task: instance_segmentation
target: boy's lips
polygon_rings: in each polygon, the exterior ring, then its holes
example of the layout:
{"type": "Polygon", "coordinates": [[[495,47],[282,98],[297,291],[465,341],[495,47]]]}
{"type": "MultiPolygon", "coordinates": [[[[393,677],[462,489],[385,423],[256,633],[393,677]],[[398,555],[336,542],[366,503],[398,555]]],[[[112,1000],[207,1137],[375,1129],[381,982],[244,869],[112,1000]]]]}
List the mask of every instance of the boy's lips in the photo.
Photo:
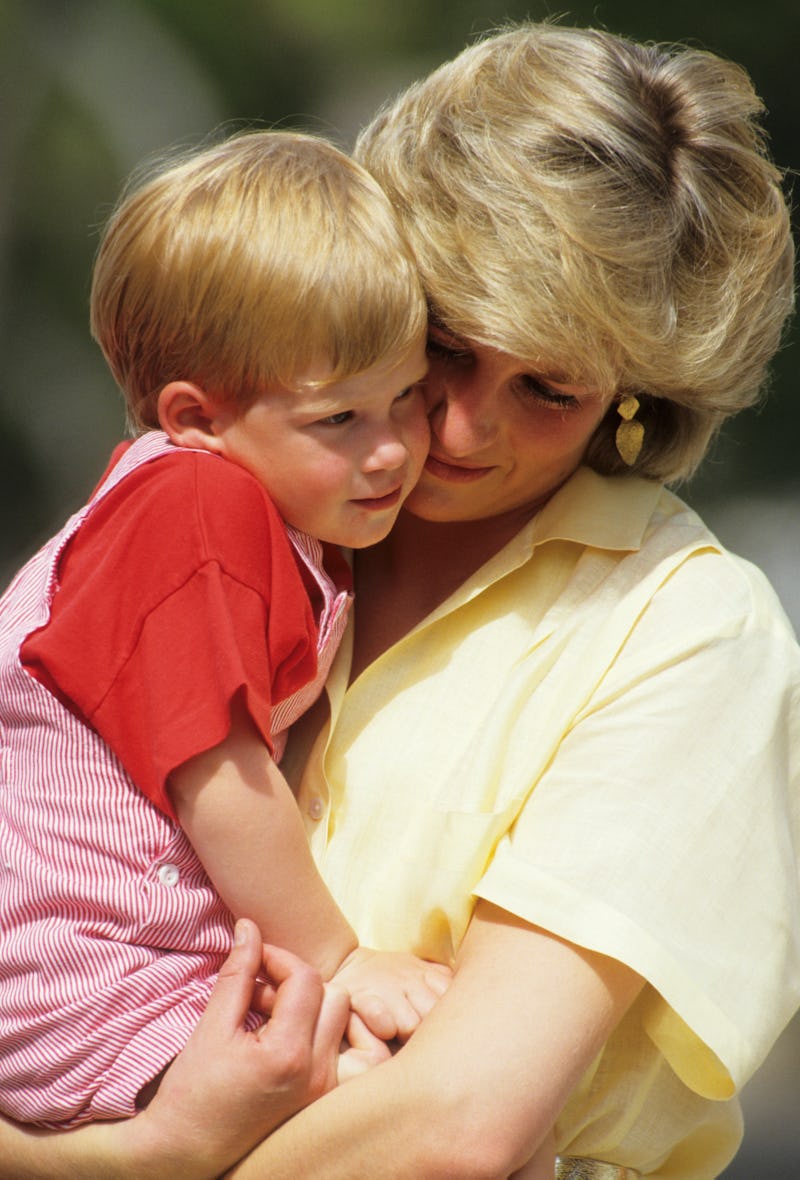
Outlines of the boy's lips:
{"type": "Polygon", "coordinates": [[[378,497],[355,498],[353,502],[359,507],[368,510],[379,511],[393,508],[399,503],[403,489],[403,485],[401,484],[388,493],[378,497]]]}

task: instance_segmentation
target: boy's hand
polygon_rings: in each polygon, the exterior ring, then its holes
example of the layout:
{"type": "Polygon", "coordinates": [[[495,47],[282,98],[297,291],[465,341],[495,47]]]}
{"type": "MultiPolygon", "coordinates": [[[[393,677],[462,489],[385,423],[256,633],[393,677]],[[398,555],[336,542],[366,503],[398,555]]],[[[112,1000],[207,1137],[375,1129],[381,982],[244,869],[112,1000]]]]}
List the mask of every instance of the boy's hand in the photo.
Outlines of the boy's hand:
{"type": "Polygon", "coordinates": [[[349,993],[352,1010],[363,1022],[369,1032],[385,1041],[408,1039],[428,1012],[447,989],[452,977],[451,968],[401,952],[382,952],[359,947],[346,958],[334,977],[334,982],[349,993]]]}
{"type": "Polygon", "coordinates": [[[337,1082],[340,1084],[367,1071],[390,1058],[399,1045],[396,1041],[393,1046],[371,1033],[358,1015],[351,1013],[347,1028],[346,1039],[343,1043],[337,1065],[337,1082]]]}

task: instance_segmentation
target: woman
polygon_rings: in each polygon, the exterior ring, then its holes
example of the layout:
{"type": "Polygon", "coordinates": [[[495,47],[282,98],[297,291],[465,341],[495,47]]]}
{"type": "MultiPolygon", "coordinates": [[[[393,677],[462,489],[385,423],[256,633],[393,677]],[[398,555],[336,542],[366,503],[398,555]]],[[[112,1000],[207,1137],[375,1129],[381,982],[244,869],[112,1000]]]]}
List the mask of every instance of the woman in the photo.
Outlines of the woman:
{"type": "Polygon", "coordinates": [[[756,125],[760,106],[743,71],[706,54],[638,46],[603,33],[530,24],[481,42],[400,97],[363,133],[357,150],[403,215],[431,303],[430,369],[425,385],[433,437],[428,467],[390,539],[358,556],[356,631],[330,681],[331,723],[311,754],[297,794],[325,877],[364,941],[457,962],[453,985],[408,1044],[390,1061],[317,1100],[254,1150],[232,1173],[237,1177],[506,1177],[542,1158],[553,1126],[562,1177],[711,1180],[732,1158],[741,1134],[736,1092],[759,1064],[800,1000],[798,737],[800,653],[775,598],[758,572],[729,554],[663,483],[689,476],[727,415],[753,402],[791,306],[792,253],[786,206],[756,125]]]}

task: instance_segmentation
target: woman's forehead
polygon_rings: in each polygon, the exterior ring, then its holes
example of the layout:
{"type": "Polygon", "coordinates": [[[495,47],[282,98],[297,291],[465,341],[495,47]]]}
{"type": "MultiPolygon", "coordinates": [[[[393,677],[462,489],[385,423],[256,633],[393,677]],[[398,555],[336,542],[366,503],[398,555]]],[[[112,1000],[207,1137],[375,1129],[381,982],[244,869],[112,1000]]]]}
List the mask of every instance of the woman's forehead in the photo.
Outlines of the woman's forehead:
{"type": "Polygon", "coordinates": [[[607,392],[595,374],[579,371],[573,366],[543,350],[530,353],[522,354],[498,343],[488,341],[485,336],[473,334],[467,329],[458,330],[450,326],[443,315],[431,307],[429,314],[429,327],[437,333],[446,336],[453,345],[465,352],[477,350],[487,350],[513,358],[517,361],[521,370],[527,370],[555,384],[580,386],[593,393],[599,394],[607,392]]]}

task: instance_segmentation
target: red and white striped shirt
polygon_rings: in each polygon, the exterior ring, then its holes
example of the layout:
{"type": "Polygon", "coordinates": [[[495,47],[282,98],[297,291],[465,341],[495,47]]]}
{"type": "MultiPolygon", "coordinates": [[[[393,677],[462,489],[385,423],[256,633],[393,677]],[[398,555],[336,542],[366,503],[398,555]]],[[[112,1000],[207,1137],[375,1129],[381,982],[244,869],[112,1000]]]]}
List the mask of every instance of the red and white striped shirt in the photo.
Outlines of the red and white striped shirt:
{"type": "MultiPolygon", "coordinates": [[[[58,585],[58,564],[69,542],[119,483],[142,466],[177,451],[161,433],[138,438],[125,452],[91,501],[21,570],[0,602],[0,918],[4,943],[0,960],[0,1107],[11,1117],[52,1127],[133,1115],[138,1091],[180,1051],[205,1006],[218,968],[231,946],[232,917],[212,888],[188,840],[169,814],[146,796],[96,729],[24,667],[19,652],[27,637],[47,624],[58,585]]],[[[322,569],[320,544],[292,531],[290,541],[317,584],[323,604],[318,627],[318,665],[315,679],[272,707],[271,727],[276,755],[281,747],[280,733],[316,698],[344,629],[350,595],[336,588],[322,569]]],[[[199,460],[218,464],[218,456],[199,460]]]]}

